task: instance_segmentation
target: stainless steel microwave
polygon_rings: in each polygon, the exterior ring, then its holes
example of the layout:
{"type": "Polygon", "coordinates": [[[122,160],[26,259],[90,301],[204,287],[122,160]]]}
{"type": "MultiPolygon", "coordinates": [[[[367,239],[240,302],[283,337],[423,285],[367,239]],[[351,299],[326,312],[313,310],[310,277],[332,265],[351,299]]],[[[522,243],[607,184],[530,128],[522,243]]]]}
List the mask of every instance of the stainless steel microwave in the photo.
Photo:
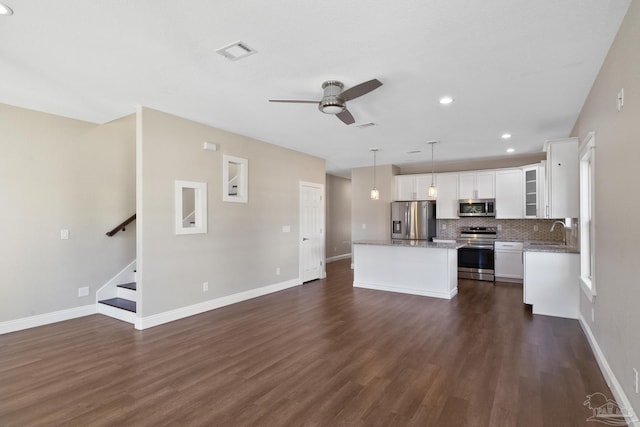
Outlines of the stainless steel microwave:
{"type": "Polygon", "coordinates": [[[460,199],[459,202],[458,217],[495,217],[495,199],[460,199]]]}

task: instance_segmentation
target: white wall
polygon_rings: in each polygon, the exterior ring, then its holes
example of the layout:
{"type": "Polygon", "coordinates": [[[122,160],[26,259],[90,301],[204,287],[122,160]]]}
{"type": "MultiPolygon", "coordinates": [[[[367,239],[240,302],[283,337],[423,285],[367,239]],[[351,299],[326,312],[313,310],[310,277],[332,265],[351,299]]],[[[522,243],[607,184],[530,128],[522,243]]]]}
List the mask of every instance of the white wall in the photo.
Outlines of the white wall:
{"type": "Polygon", "coordinates": [[[327,213],[326,218],[326,258],[338,257],[347,254],[351,253],[351,180],[333,175],[326,175],[326,209],[327,213]]]}
{"type": "Polygon", "coordinates": [[[298,278],[299,212],[299,181],[325,184],[325,169],[324,160],[143,107],[139,112],[137,149],[139,157],[138,172],[138,268],[142,300],[139,315],[145,317],[254,289],[298,278]],[[208,234],[174,235],[174,180],[206,182],[208,186],[208,234]],[[248,159],[249,173],[248,204],[222,202],[222,154],[248,159]],[[202,150],[203,140],[218,144],[218,152],[202,150]],[[209,292],[203,292],[202,284],[209,281],[209,292]],[[282,233],[283,225],[289,225],[292,232],[282,233]],[[281,274],[275,275],[279,266],[281,274]]]}
{"type": "Polygon", "coordinates": [[[640,395],[633,390],[633,368],[640,370],[640,287],[638,279],[638,262],[640,258],[640,242],[635,213],[640,211],[640,199],[638,195],[640,152],[640,3],[634,0],[631,5],[581,112],[573,133],[583,141],[588,132],[595,131],[596,136],[595,197],[595,279],[597,295],[592,303],[581,294],[580,312],[588,324],[621,386],[633,405],[636,413],[640,412],[640,395]],[[619,113],[616,109],[616,98],[620,88],[624,88],[624,107],[619,113]],[[595,322],[590,321],[592,307],[595,311],[595,322]]]}
{"type": "Polygon", "coordinates": [[[102,126],[0,104],[0,231],[0,255],[2,270],[0,308],[0,322],[19,319],[84,306],[95,302],[95,291],[135,258],[135,224],[124,232],[110,238],[104,234],[135,212],[135,119],[133,115],[102,126]],[[90,294],[86,297],[78,297],[78,287],[90,287],[90,294]],[[70,230],[70,240],[60,240],[60,232],[62,228],[70,230]]]}

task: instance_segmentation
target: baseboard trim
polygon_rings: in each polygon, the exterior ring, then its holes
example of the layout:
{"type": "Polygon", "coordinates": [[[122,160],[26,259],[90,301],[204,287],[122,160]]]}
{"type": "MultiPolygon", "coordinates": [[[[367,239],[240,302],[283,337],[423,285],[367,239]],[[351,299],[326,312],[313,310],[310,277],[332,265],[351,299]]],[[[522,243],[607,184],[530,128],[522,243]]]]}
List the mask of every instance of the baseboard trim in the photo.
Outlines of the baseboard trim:
{"type": "Polygon", "coordinates": [[[449,292],[442,292],[422,291],[408,288],[404,288],[387,286],[383,286],[374,284],[358,282],[353,281],[353,286],[355,287],[376,290],[399,293],[423,296],[438,298],[443,299],[452,299],[458,292],[457,287],[449,292]]]}
{"type": "Polygon", "coordinates": [[[135,321],[135,328],[139,330],[146,329],[188,317],[219,308],[247,300],[301,285],[299,277],[291,280],[246,291],[210,300],[200,303],[168,311],[145,317],[138,317],[135,321]]]}
{"type": "MultiPolygon", "coordinates": [[[[633,411],[633,413],[637,414],[632,406],[623,389],[613,372],[605,356],[595,338],[588,324],[580,312],[578,319],[581,326],[586,336],[601,371],[608,385],[612,392],[614,398],[618,404],[629,410],[633,411]]],[[[631,420],[627,420],[630,427],[640,427],[640,422],[637,415],[631,420]]]]}
{"type": "Polygon", "coordinates": [[[97,310],[95,304],[91,304],[70,309],[62,310],[8,321],[0,322],[0,335],[13,332],[63,321],[85,316],[96,314],[97,310]]]}
{"type": "Polygon", "coordinates": [[[352,254],[350,253],[346,253],[348,254],[339,255],[327,258],[325,262],[328,264],[329,263],[341,260],[348,259],[352,257],[352,254]]]}

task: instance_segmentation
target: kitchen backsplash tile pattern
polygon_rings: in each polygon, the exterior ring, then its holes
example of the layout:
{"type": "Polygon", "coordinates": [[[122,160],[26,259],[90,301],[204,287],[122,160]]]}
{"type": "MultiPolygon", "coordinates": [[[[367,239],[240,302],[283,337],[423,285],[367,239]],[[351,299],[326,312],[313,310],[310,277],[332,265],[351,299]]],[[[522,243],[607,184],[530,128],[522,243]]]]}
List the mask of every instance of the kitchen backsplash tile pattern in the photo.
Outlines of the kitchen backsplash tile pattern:
{"type": "Polygon", "coordinates": [[[479,226],[491,226],[498,227],[498,239],[518,240],[551,241],[563,241],[564,235],[564,230],[562,226],[557,226],[553,232],[550,231],[553,224],[556,220],[552,219],[522,219],[504,220],[489,218],[462,218],[458,219],[441,219],[437,220],[437,237],[451,239],[458,237],[460,227],[479,226]]]}

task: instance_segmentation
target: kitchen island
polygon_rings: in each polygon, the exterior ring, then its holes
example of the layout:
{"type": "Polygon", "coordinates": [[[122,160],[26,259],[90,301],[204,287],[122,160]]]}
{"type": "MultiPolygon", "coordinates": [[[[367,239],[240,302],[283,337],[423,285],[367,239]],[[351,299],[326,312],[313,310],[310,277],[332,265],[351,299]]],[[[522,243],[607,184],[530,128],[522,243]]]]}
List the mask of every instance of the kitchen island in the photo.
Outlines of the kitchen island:
{"type": "Polygon", "coordinates": [[[357,241],[353,243],[354,287],[358,287],[448,299],[453,298],[457,293],[457,249],[464,245],[456,243],[438,243],[423,241],[395,240],[386,241],[357,241]]]}

